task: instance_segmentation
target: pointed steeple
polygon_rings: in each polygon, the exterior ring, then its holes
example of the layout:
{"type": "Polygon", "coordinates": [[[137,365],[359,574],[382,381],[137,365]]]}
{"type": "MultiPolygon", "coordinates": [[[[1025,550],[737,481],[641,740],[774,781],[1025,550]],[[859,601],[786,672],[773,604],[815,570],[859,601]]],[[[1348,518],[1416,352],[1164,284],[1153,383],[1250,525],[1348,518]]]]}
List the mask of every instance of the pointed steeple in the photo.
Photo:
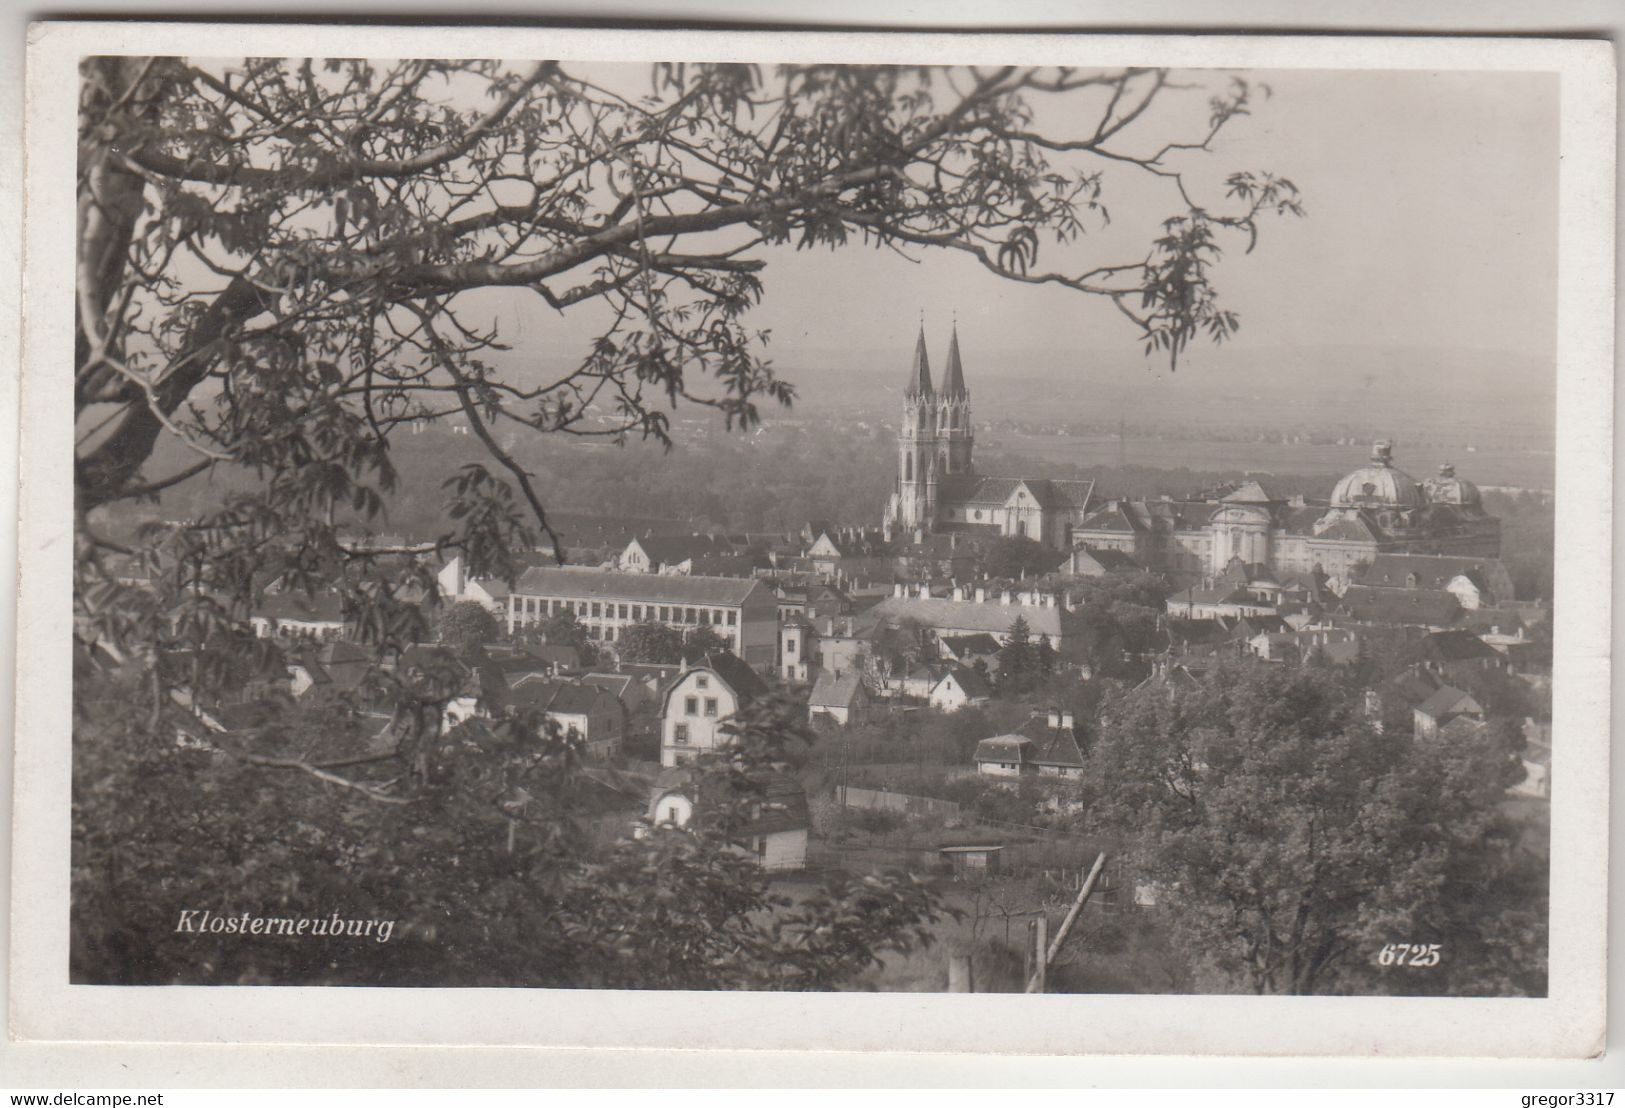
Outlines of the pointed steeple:
{"type": "Polygon", "coordinates": [[[922,324],[918,338],[907,385],[905,389],[905,395],[910,397],[931,396],[933,392],[926,348],[925,338],[922,324]]]}
{"type": "Polygon", "coordinates": [[[957,335],[957,326],[955,322],[952,334],[943,386],[943,394],[951,398],[966,397],[968,393],[964,381],[957,335]]]}

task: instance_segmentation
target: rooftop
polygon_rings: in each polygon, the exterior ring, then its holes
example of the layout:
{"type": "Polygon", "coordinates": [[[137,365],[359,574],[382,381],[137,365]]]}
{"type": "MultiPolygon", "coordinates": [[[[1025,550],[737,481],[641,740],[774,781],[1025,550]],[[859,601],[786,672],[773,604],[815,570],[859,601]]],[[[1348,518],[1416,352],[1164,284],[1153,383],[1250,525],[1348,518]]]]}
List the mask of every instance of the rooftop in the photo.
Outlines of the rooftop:
{"type": "Polygon", "coordinates": [[[771,595],[767,587],[756,579],[744,578],[631,573],[570,567],[537,567],[525,571],[514,587],[514,594],[575,599],[606,599],[620,601],[735,606],[741,604],[759,590],[765,598],[771,595]]]}

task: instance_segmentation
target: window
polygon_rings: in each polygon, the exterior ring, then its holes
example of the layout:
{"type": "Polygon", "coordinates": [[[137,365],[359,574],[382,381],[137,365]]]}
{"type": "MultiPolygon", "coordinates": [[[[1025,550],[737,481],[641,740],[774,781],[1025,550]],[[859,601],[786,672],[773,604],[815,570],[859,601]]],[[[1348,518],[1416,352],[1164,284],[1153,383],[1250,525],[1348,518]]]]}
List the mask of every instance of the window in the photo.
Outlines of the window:
{"type": "Polygon", "coordinates": [[[673,739],[674,743],[680,745],[686,745],[689,741],[689,728],[687,724],[679,723],[674,726],[673,739]]]}
{"type": "Polygon", "coordinates": [[[667,807],[667,822],[675,824],[679,821],[679,807],[674,804],[667,807]]]}
{"type": "Polygon", "coordinates": [[[594,617],[602,617],[602,606],[600,602],[592,602],[591,607],[591,615],[594,617]]]}
{"type": "Polygon", "coordinates": [[[692,624],[697,622],[697,618],[696,609],[689,607],[684,610],[684,622],[692,624]]]}
{"type": "Polygon", "coordinates": [[[690,696],[685,699],[685,714],[692,716],[697,715],[699,711],[698,704],[698,698],[690,696]]]}
{"type": "Polygon", "coordinates": [[[711,619],[711,612],[707,609],[701,609],[699,612],[699,621],[702,626],[709,626],[711,619]]]}
{"type": "Polygon", "coordinates": [[[737,621],[737,612],[733,610],[729,610],[726,614],[726,622],[728,626],[734,626],[737,621]]]}
{"type": "Polygon", "coordinates": [[[709,679],[707,675],[702,674],[696,676],[696,684],[699,689],[704,690],[709,688],[709,679]]]}
{"type": "Polygon", "coordinates": [[[717,698],[708,698],[705,699],[705,715],[708,717],[716,717],[718,712],[718,702],[717,698]]]}
{"type": "Polygon", "coordinates": [[[974,518],[978,521],[982,520],[983,516],[983,512],[979,509],[974,511],[974,518]]]}
{"type": "Polygon", "coordinates": [[[628,605],[624,604],[620,604],[617,606],[618,618],[623,619],[623,620],[628,618],[628,605]]]}
{"type": "Polygon", "coordinates": [[[670,614],[670,608],[667,606],[662,606],[658,609],[659,613],[659,620],[669,622],[671,617],[670,614]]]}
{"type": "Polygon", "coordinates": [[[794,637],[786,638],[785,650],[787,655],[792,656],[796,654],[796,640],[794,637]]]}

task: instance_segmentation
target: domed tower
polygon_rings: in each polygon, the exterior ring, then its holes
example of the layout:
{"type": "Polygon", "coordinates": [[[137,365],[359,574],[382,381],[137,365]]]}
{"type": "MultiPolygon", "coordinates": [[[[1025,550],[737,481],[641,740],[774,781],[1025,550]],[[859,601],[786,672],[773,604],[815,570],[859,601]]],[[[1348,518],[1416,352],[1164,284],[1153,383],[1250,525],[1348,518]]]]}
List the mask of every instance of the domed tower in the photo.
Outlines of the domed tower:
{"type": "Polygon", "coordinates": [[[1428,502],[1452,505],[1468,515],[1483,515],[1482,498],[1479,488],[1473,483],[1458,477],[1454,465],[1447,462],[1440,466],[1437,476],[1429,479],[1423,485],[1428,502]]]}
{"type": "Polygon", "coordinates": [[[1406,532],[1413,527],[1419,511],[1428,501],[1421,486],[1407,474],[1393,465],[1392,444],[1385,440],[1377,440],[1367,465],[1350,472],[1336,484],[1331,499],[1331,509],[1324,521],[1362,512],[1387,533],[1406,532]]]}
{"type": "Polygon", "coordinates": [[[938,400],[933,390],[922,324],[905,388],[903,415],[898,438],[898,472],[895,510],[888,521],[906,533],[919,528],[929,528],[934,514],[938,437],[938,400]]]}
{"type": "Polygon", "coordinates": [[[964,380],[956,323],[952,333],[942,390],[937,407],[939,444],[938,449],[939,470],[943,476],[973,473],[972,456],[974,437],[971,421],[969,392],[964,380]]]}

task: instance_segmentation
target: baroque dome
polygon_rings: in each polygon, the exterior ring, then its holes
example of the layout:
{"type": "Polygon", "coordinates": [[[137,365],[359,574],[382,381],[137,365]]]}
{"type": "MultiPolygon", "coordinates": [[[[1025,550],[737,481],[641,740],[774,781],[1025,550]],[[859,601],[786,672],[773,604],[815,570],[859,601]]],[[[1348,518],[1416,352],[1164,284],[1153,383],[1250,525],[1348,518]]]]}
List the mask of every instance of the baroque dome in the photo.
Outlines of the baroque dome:
{"type": "Polygon", "coordinates": [[[1417,507],[1427,502],[1422,487],[1407,474],[1392,465],[1392,445],[1379,439],[1374,445],[1369,464],[1353,471],[1339,481],[1332,494],[1331,507],[1338,508],[1417,507]]]}
{"type": "Polygon", "coordinates": [[[1446,462],[1440,468],[1437,476],[1426,480],[1424,487],[1430,502],[1458,505],[1466,507],[1480,507],[1482,499],[1480,491],[1474,483],[1457,477],[1453,464],[1446,462]]]}

